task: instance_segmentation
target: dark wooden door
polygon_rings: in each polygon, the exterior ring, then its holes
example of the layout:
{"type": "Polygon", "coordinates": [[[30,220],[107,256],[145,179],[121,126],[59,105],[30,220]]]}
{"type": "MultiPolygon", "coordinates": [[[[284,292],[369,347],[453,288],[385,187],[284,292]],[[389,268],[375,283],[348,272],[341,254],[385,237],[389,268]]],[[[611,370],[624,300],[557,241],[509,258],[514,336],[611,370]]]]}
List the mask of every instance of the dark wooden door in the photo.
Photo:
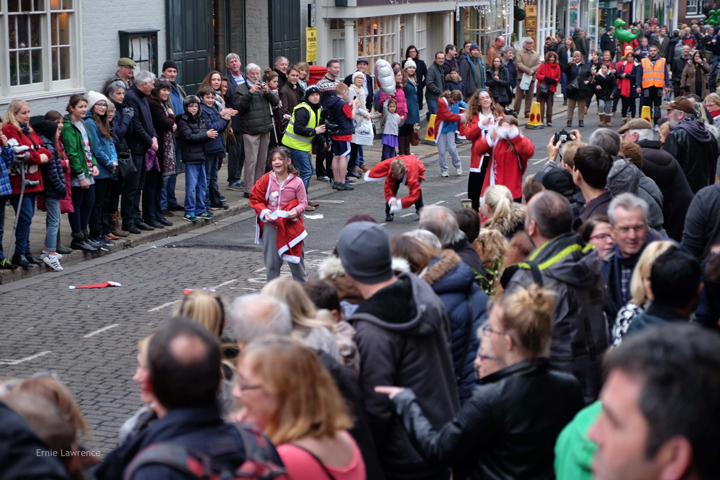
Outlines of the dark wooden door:
{"type": "Polygon", "coordinates": [[[291,65],[304,59],[304,55],[301,51],[301,29],[300,2],[296,0],[269,0],[269,14],[271,44],[270,55],[270,65],[274,65],[274,60],[279,56],[283,56],[287,57],[291,65]]]}
{"type": "Polygon", "coordinates": [[[168,0],[168,58],[176,62],[178,66],[178,83],[183,86],[187,94],[194,94],[211,68],[213,60],[213,37],[212,4],[207,0],[168,0]]]}

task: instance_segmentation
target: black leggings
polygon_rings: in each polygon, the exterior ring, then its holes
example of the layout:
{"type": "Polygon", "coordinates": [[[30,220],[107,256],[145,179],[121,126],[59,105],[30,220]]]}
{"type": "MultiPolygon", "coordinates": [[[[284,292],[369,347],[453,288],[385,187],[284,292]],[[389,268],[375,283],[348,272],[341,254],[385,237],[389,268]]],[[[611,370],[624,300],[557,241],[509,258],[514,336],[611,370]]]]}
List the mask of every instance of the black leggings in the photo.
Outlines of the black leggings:
{"type": "Polygon", "coordinates": [[[485,157],[480,172],[470,172],[468,180],[468,197],[471,201],[473,210],[479,211],[480,205],[480,198],[485,177],[487,172],[488,164],[490,163],[490,159],[485,157]]]}
{"type": "Polygon", "coordinates": [[[622,103],[621,116],[626,117],[629,109],[631,118],[635,118],[636,111],[636,107],[637,99],[629,97],[621,97],[622,103]]]}

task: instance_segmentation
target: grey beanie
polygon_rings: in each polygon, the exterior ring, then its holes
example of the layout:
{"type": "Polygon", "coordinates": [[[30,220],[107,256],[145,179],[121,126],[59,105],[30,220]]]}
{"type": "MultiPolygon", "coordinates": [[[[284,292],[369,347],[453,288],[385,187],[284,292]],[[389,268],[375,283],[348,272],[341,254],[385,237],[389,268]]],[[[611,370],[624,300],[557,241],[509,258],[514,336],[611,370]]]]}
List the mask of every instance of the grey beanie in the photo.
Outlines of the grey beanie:
{"type": "Polygon", "coordinates": [[[338,241],[338,253],[343,267],[348,275],[364,284],[371,285],[383,282],[391,279],[393,275],[392,264],[392,256],[389,236],[383,227],[371,222],[355,222],[346,226],[341,230],[338,241]]]}

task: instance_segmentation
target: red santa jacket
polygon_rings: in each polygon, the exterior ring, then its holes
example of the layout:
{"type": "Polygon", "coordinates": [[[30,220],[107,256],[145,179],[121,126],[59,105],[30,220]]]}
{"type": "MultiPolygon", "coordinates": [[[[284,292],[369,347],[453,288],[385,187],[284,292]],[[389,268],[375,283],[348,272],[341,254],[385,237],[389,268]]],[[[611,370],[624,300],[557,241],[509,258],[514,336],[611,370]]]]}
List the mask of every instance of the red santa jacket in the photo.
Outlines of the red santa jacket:
{"type": "MultiPolygon", "coordinates": [[[[39,155],[44,154],[50,159],[52,155],[44,146],[43,142],[37,134],[31,129],[28,136],[19,129],[10,123],[3,125],[2,132],[7,138],[10,146],[25,146],[29,147],[30,157],[24,164],[25,172],[25,179],[32,181],[39,181],[37,185],[25,187],[25,194],[44,191],[40,169],[41,160],[39,155]]],[[[9,176],[12,189],[12,194],[19,195],[21,191],[21,184],[22,180],[21,171],[14,165],[9,171],[9,176]]]]}
{"type": "Polygon", "coordinates": [[[535,145],[520,133],[514,139],[496,139],[498,144],[494,144],[488,137],[483,137],[472,145],[472,156],[490,154],[490,164],[484,180],[481,195],[483,196],[487,188],[492,185],[505,185],[512,193],[513,198],[517,199],[522,197],[522,177],[527,168],[527,163],[534,153],[535,145]]]}
{"type": "Polygon", "coordinates": [[[266,213],[270,213],[271,220],[277,229],[276,242],[278,254],[285,261],[296,264],[300,262],[303,251],[303,242],[307,235],[302,219],[301,212],[294,220],[288,219],[289,211],[298,206],[300,201],[296,198],[289,201],[276,210],[271,212],[267,204],[271,189],[268,188],[271,172],[261,177],[251,190],[250,203],[251,207],[256,211],[256,232],[255,243],[259,244],[263,234],[264,221],[263,217],[266,213]]]}
{"type": "Polygon", "coordinates": [[[401,199],[402,208],[405,209],[409,208],[415,204],[419,198],[421,193],[421,182],[425,180],[425,168],[423,164],[416,156],[411,154],[387,159],[377,164],[370,170],[365,173],[365,181],[377,181],[385,179],[384,191],[386,203],[395,198],[395,193],[399,183],[405,184],[409,190],[409,194],[401,199]],[[406,175],[401,179],[397,179],[390,175],[391,162],[397,158],[402,159],[406,166],[406,175]]]}
{"type": "MultiPolygon", "coordinates": [[[[487,135],[489,128],[493,127],[496,124],[499,117],[495,117],[486,125],[481,124],[479,115],[476,114],[466,126],[461,120],[459,123],[459,133],[474,144],[481,138],[487,135]]],[[[472,148],[471,153],[471,157],[470,172],[480,173],[482,170],[483,163],[488,160],[488,154],[478,155],[475,152],[475,148],[472,148]]]]}

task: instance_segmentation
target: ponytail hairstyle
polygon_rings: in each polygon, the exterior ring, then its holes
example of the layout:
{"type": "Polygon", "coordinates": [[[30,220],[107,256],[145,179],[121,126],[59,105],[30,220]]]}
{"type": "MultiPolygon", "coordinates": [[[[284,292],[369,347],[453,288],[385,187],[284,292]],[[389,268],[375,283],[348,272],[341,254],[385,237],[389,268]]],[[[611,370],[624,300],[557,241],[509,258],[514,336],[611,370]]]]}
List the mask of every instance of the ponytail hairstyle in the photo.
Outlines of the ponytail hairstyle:
{"type": "Polygon", "coordinates": [[[291,162],[291,157],[290,152],[288,148],[279,146],[272,149],[269,153],[267,161],[267,165],[272,169],[271,162],[272,164],[272,159],[275,154],[279,154],[285,160],[290,162],[288,166],[288,172],[294,175],[298,176],[299,172],[291,162]]]}
{"type": "Polygon", "coordinates": [[[520,288],[513,293],[499,298],[494,304],[502,309],[500,320],[503,329],[521,349],[528,353],[533,358],[548,356],[552,326],[554,319],[555,302],[554,293],[533,283],[528,289],[520,288]]]}
{"type": "Polygon", "coordinates": [[[440,96],[442,98],[444,98],[450,102],[452,94],[453,93],[449,90],[445,90],[440,96]]]}
{"type": "Polygon", "coordinates": [[[492,216],[484,224],[485,227],[497,230],[505,235],[513,231],[517,225],[525,220],[525,207],[514,202],[511,191],[505,185],[494,185],[486,189],[484,197],[484,202],[492,211],[492,216]]]}

